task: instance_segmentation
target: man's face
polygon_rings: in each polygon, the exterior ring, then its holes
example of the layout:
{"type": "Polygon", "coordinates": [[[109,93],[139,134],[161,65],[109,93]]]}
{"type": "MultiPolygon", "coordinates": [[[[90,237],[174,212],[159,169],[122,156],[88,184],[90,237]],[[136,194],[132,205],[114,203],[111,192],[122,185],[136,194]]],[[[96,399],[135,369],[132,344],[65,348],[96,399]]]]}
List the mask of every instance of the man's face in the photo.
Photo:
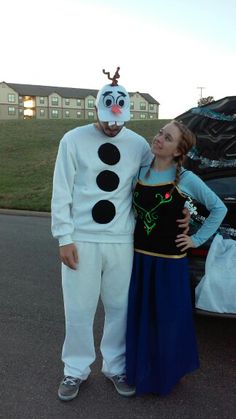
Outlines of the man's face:
{"type": "Polygon", "coordinates": [[[96,124],[97,128],[101,130],[106,135],[110,137],[114,137],[121,131],[124,126],[124,124],[120,125],[115,124],[117,123],[112,124],[112,125],[107,122],[103,122],[99,120],[97,109],[97,107],[95,107],[95,109],[97,117],[97,121],[98,121],[96,124]]]}
{"type": "Polygon", "coordinates": [[[98,123],[100,127],[104,133],[106,135],[110,137],[115,137],[122,129],[124,125],[117,125],[116,123],[111,125],[108,124],[108,122],[104,122],[98,121],[98,123]]]}

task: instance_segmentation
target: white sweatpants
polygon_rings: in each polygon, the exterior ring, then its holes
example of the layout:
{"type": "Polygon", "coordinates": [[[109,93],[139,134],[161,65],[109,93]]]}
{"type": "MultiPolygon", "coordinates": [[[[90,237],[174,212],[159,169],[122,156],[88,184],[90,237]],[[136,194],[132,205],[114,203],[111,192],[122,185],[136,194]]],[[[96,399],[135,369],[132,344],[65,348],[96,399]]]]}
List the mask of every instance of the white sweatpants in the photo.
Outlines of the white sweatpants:
{"type": "Polygon", "coordinates": [[[104,306],[105,314],[105,321],[103,335],[100,348],[103,358],[102,370],[105,375],[111,376],[125,372],[125,340],[128,294],[133,258],[133,243],[127,244],[76,242],[79,256],[78,270],[73,270],[62,264],[62,283],[65,313],[66,334],[62,352],[62,360],[64,364],[64,374],[86,380],[90,372],[90,366],[96,359],[93,334],[93,326],[95,314],[100,294],[104,306]]]}

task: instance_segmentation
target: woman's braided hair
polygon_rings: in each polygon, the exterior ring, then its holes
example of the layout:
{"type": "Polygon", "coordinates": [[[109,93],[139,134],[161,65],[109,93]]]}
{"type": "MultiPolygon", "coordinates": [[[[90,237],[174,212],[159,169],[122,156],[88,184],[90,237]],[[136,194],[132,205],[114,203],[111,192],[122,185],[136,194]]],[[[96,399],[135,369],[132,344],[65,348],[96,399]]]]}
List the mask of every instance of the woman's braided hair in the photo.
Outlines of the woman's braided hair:
{"type": "MultiPolygon", "coordinates": [[[[181,122],[174,120],[170,123],[173,123],[179,130],[181,134],[181,135],[178,146],[178,150],[181,154],[173,159],[176,163],[176,172],[175,179],[173,183],[173,188],[171,189],[170,194],[172,193],[174,189],[178,184],[180,180],[181,168],[185,159],[187,154],[190,150],[196,143],[196,138],[193,132],[185,125],[181,122]]],[[[147,178],[150,174],[150,170],[154,164],[155,158],[155,156],[150,165],[150,167],[145,176],[147,178]]]]}
{"type": "Polygon", "coordinates": [[[173,189],[172,190],[177,186],[180,180],[181,168],[183,164],[187,154],[196,143],[196,138],[193,132],[185,125],[181,122],[174,120],[173,119],[173,124],[178,128],[181,134],[180,140],[178,146],[178,150],[181,154],[173,159],[177,162],[176,168],[176,172],[173,189]]]}

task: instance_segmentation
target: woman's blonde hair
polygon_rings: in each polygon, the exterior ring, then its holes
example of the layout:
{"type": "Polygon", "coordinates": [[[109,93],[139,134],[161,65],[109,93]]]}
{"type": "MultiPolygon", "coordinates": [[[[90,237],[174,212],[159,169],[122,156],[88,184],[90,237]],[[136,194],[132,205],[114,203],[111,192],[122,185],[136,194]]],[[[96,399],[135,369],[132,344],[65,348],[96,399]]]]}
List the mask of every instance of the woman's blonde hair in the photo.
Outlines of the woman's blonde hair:
{"type": "MultiPolygon", "coordinates": [[[[171,191],[172,192],[174,188],[178,185],[180,178],[181,168],[185,159],[187,154],[196,143],[196,138],[193,132],[185,125],[183,123],[176,120],[173,120],[169,123],[173,123],[179,130],[181,135],[180,138],[178,146],[178,151],[181,154],[173,159],[176,163],[176,173],[173,187],[171,191]]],[[[150,167],[145,176],[145,178],[149,177],[150,173],[150,170],[154,164],[155,158],[154,158],[151,163],[150,167]]]]}

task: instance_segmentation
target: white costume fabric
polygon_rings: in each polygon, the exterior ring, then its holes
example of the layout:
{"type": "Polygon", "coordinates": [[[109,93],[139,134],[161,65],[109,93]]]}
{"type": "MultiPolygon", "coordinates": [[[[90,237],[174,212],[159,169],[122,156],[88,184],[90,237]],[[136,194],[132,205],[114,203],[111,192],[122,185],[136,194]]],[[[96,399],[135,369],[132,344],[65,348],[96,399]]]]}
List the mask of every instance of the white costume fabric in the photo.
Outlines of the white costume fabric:
{"type": "Polygon", "coordinates": [[[196,303],[197,308],[209,311],[221,313],[236,313],[236,241],[231,239],[225,239],[218,233],[214,238],[211,244],[207,257],[205,267],[205,274],[195,289],[196,303]]]}
{"type": "Polygon", "coordinates": [[[78,267],[75,271],[62,264],[62,277],[66,324],[66,334],[62,355],[65,375],[86,379],[90,371],[90,366],[95,358],[93,335],[93,323],[99,295],[103,301],[105,312],[105,322],[101,348],[103,359],[103,371],[108,377],[124,372],[125,364],[125,339],[128,290],[132,266],[134,218],[131,206],[132,202],[132,181],[141,165],[149,164],[152,158],[149,146],[145,139],[125,127],[113,138],[107,136],[94,125],[91,124],[77,128],[65,134],[60,144],[54,172],[52,203],[52,235],[59,240],[60,245],[75,243],[78,249],[79,259],[78,267]]]}
{"type": "Polygon", "coordinates": [[[72,130],[65,134],[60,144],[54,172],[52,203],[52,235],[59,240],[60,245],[65,245],[77,241],[113,243],[129,243],[133,241],[134,219],[132,208],[132,182],[140,166],[149,163],[152,157],[149,146],[144,138],[125,127],[113,138],[108,137],[93,124],[89,124],[72,130]]]}

